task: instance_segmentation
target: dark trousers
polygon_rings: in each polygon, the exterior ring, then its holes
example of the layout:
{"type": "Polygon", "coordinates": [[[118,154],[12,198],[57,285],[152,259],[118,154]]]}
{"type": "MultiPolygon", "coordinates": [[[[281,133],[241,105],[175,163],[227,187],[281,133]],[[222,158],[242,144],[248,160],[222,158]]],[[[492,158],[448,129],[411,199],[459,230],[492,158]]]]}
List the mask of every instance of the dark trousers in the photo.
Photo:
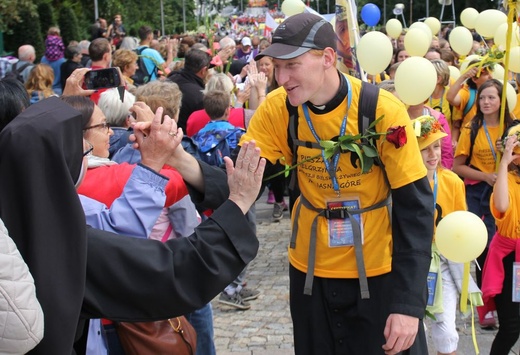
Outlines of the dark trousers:
{"type": "Polygon", "coordinates": [[[499,329],[496,335],[491,348],[490,355],[508,355],[511,349],[519,338],[520,332],[520,303],[511,301],[513,292],[512,281],[513,274],[512,269],[515,258],[515,253],[513,252],[503,259],[504,270],[504,279],[502,291],[501,293],[495,296],[495,303],[497,310],[499,325],[499,329]]]}
{"type": "MultiPolygon", "coordinates": [[[[496,231],[496,224],[490,210],[490,199],[492,191],[492,187],[484,181],[474,185],[466,185],[466,199],[468,210],[484,220],[488,235],[488,241],[486,247],[482,253],[477,259],[480,268],[483,268],[487,255],[490,242],[496,231]]],[[[482,271],[477,266],[476,271],[476,281],[478,286],[482,287],[482,271]]]]}
{"type": "MultiPolygon", "coordinates": [[[[304,295],[303,291],[306,274],[290,266],[290,304],[294,330],[295,355],[367,355],[384,354],[382,347],[386,342],[383,332],[389,312],[389,297],[392,287],[388,274],[368,279],[370,294],[370,299],[366,300],[361,299],[358,279],[330,279],[314,277],[312,296],[304,295]]],[[[424,355],[428,353],[423,323],[421,319],[415,342],[411,349],[407,350],[403,354],[424,355]]]]}

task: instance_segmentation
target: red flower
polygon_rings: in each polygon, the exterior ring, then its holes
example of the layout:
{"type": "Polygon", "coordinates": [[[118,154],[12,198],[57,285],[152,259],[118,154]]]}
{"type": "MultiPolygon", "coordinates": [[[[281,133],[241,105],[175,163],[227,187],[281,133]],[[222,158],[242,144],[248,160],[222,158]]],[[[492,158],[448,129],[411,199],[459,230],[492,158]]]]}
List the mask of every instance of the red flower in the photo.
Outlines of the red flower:
{"type": "Polygon", "coordinates": [[[407,143],[407,139],[406,130],[404,126],[399,126],[397,127],[390,127],[386,135],[386,140],[391,143],[393,143],[396,149],[397,149],[403,146],[407,143]]]}

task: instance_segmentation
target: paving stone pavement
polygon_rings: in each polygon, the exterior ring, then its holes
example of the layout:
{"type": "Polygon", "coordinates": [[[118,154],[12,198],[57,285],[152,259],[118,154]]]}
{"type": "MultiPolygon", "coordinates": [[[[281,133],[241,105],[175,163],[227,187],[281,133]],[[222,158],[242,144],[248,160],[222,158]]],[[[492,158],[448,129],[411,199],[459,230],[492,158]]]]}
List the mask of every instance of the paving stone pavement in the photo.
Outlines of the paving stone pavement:
{"type": "MultiPolygon", "coordinates": [[[[249,265],[246,277],[249,287],[261,290],[258,300],[250,301],[252,308],[244,312],[218,303],[218,295],[212,302],[214,317],[215,343],[218,355],[285,355],[294,354],[291,318],[289,308],[289,288],[287,247],[290,236],[290,228],[289,213],[285,212],[283,221],[275,222],[271,221],[272,206],[265,203],[267,195],[263,195],[256,204],[257,216],[257,233],[260,243],[260,248],[256,259],[249,265]]],[[[472,340],[471,317],[464,319],[458,317],[457,322],[460,339],[457,355],[471,355],[476,354],[472,340]]],[[[496,332],[481,330],[477,323],[475,331],[480,354],[488,354],[496,332]]],[[[520,343],[517,343],[510,354],[520,355],[520,343]]],[[[431,344],[431,339],[427,331],[429,344],[429,354],[436,354],[431,344]]],[[[430,322],[426,321],[427,329],[430,322]]]]}

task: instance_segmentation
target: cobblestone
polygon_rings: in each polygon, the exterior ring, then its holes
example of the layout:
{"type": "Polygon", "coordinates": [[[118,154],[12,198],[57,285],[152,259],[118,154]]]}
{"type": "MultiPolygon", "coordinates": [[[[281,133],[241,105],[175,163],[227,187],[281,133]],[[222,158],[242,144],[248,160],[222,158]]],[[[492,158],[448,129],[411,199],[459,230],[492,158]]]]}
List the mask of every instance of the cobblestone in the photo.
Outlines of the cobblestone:
{"type": "MultiPolygon", "coordinates": [[[[258,289],[261,293],[257,300],[250,301],[252,308],[243,312],[218,303],[218,297],[212,301],[214,317],[215,343],[218,355],[283,355],[294,354],[292,334],[292,324],[289,307],[289,286],[287,248],[290,237],[290,225],[288,212],[284,212],[284,218],[279,222],[271,222],[272,205],[265,204],[266,195],[257,202],[257,233],[260,243],[260,247],[257,258],[249,265],[247,275],[248,287],[258,289]]],[[[476,354],[473,344],[471,332],[471,317],[463,319],[459,317],[457,323],[460,339],[457,355],[471,355],[476,354]]],[[[481,354],[489,354],[490,348],[496,332],[483,330],[476,323],[475,328],[478,346],[481,354]]],[[[518,342],[510,354],[519,355],[520,344],[518,342]]],[[[429,354],[436,354],[431,344],[431,340],[427,331],[429,343],[429,354]]],[[[429,320],[425,322],[429,329],[429,320]]]]}

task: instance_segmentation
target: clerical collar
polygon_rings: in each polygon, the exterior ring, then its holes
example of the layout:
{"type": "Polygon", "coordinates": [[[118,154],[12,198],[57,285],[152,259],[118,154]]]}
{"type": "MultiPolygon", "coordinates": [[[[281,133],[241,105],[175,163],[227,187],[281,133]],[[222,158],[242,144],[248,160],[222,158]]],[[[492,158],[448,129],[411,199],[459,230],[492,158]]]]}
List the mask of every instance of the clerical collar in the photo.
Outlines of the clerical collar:
{"type": "Polygon", "coordinates": [[[324,114],[328,113],[332,111],[340,105],[344,100],[348,93],[348,88],[345,77],[341,72],[337,71],[340,79],[340,84],[339,89],[335,96],[327,103],[324,105],[315,106],[310,102],[305,102],[311,111],[315,114],[324,114]]]}

